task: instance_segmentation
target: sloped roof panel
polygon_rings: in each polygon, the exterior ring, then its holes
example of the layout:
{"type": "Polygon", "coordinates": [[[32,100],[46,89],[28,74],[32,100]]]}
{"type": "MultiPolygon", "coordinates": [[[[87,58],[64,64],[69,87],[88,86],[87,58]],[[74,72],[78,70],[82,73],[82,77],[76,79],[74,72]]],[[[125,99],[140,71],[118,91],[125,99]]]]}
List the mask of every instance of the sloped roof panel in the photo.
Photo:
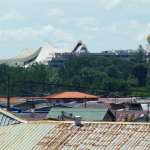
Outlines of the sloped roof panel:
{"type": "Polygon", "coordinates": [[[56,126],[53,130],[54,131],[49,131],[47,135],[38,143],[36,145],[33,149],[64,149],[62,150],[68,149],[72,150],[73,149],[123,149],[121,150],[130,149],[149,149],[149,134],[150,132],[149,125],[138,125],[118,124],[106,124],[88,123],[86,124],[85,125],[81,127],[77,127],[72,124],[60,124],[56,126]]]}
{"type": "Polygon", "coordinates": [[[19,121],[9,117],[1,113],[0,114],[0,126],[5,126],[19,123],[19,121]]]}
{"type": "Polygon", "coordinates": [[[12,149],[17,150],[24,149],[31,150],[43,149],[41,150],[48,149],[64,149],[64,150],[68,149],[72,150],[73,149],[112,149],[126,150],[128,149],[132,150],[136,149],[145,150],[150,150],[150,142],[149,138],[150,130],[150,124],[146,123],[105,123],[99,123],[101,122],[94,123],[84,122],[82,127],[75,126],[73,122],[68,123],[62,122],[46,122],[45,123],[39,122],[33,122],[26,124],[21,124],[13,125],[2,127],[0,127],[0,150],[8,150],[12,149]]]}
{"type": "Polygon", "coordinates": [[[9,59],[0,60],[0,63],[5,63],[12,62],[16,61],[14,62],[19,62],[20,61],[21,62],[28,61],[36,57],[37,57],[41,50],[41,48],[40,48],[36,50],[32,50],[25,48],[27,49],[24,49],[21,53],[14,57],[9,59]]]}
{"type": "Polygon", "coordinates": [[[42,62],[48,58],[50,59],[55,56],[53,55],[56,53],[70,53],[74,52],[75,49],[79,47],[78,46],[82,45],[82,41],[80,40],[71,46],[67,48],[59,48],[55,47],[49,43],[45,43],[47,44],[43,47],[42,47],[41,51],[35,61],[39,63],[40,62],[42,62]]]}
{"type": "Polygon", "coordinates": [[[28,121],[24,120],[16,115],[8,111],[1,108],[0,109],[0,126],[5,126],[14,124],[23,123],[28,123],[26,122],[28,121]]]}
{"type": "Polygon", "coordinates": [[[46,115],[47,120],[49,118],[61,118],[62,113],[60,112],[64,111],[64,114],[68,117],[70,117],[74,118],[74,116],[81,116],[82,118],[82,120],[91,121],[99,121],[103,120],[108,110],[109,109],[101,109],[85,108],[51,108],[51,109],[47,116],[46,115]],[[71,113],[71,116],[70,115],[71,113]]]}
{"type": "Polygon", "coordinates": [[[80,98],[81,99],[82,98],[83,99],[87,98],[85,99],[90,98],[88,99],[96,98],[96,99],[101,97],[93,95],[92,95],[84,93],[78,92],[65,92],[57,94],[56,94],[44,97],[45,98],[51,99],[49,98],[54,99],[59,99],[63,98],[61,99],[66,98],[72,99],[70,98],[76,99],[80,98]]]}
{"type": "Polygon", "coordinates": [[[13,125],[5,127],[1,127],[0,130],[0,149],[3,150],[11,150],[9,149],[20,150],[26,149],[28,150],[32,149],[36,144],[37,143],[57,124],[19,124],[17,125],[13,125]]]}

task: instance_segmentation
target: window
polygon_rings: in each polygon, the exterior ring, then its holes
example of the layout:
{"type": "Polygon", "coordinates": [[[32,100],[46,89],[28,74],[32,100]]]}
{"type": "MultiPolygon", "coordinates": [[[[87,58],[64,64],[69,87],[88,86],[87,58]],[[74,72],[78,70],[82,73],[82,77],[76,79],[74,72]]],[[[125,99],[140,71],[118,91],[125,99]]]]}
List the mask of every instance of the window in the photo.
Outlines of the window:
{"type": "Polygon", "coordinates": [[[57,99],[56,102],[57,103],[59,103],[61,101],[57,99]]]}
{"type": "Polygon", "coordinates": [[[48,100],[49,103],[52,103],[52,100],[48,100]]]}

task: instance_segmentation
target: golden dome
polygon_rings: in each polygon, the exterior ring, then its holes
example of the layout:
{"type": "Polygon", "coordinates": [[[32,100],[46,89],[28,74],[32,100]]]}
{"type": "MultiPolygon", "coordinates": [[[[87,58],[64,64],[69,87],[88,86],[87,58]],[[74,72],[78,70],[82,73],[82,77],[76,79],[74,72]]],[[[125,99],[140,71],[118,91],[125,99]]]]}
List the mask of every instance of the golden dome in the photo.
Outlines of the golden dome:
{"type": "Polygon", "coordinates": [[[147,40],[150,45],[150,33],[147,37],[147,40]]]}

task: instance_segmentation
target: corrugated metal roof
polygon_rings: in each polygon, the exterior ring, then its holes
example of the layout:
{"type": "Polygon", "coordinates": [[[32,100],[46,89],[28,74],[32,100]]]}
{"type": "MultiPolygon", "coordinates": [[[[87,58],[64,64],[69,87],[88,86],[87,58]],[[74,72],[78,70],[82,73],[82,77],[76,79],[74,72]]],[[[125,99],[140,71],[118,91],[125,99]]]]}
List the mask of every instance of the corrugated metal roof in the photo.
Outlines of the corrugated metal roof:
{"type": "Polygon", "coordinates": [[[150,150],[150,124],[130,123],[84,123],[83,127],[78,127],[71,123],[58,123],[54,122],[52,123],[45,121],[45,123],[39,122],[33,122],[26,124],[20,124],[0,127],[0,150],[25,150],[50,149],[50,150],[55,149],[64,149],[64,150],[68,149],[72,150],[73,149],[109,149],[126,150],[128,149],[133,150],[137,149],[144,150],[150,150]]]}
{"type": "Polygon", "coordinates": [[[0,126],[13,125],[11,124],[22,123],[27,123],[27,121],[22,119],[22,118],[19,117],[12,113],[1,108],[0,109],[0,126]]]}
{"type": "Polygon", "coordinates": [[[74,116],[81,116],[82,118],[82,120],[91,121],[99,121],[103,120],[108,110],[109,109],[103,109],[97,108],[99,109],[95,108],[94,109],[92,108],[51,108],[51,109],[46,117],[46,119],[51,118],[58,118],[60,119],[62,115],[62,111],[63,111],[65,116],[72,118],[74,118],[74,116]]]}
{"type": "Polygon", "coordinates": [[[16,150],[36,150],[40,149],[42,150],[47,149],[51,150],[54,149],[59,150],[59,149],[63,150],[70,149],[70,150],[75,149],[94,149],[92,150],[99,149],[109,149],[126,150],[128,149],[133,150],[137,149],[142,150],[150,150],[150,124],[130,123],[84,123],[83,127],[78,127],[71,123],[58,123],[54,122],[52,123],[45,121],[45,123],[39,122],[33,122],[26,124],[21,124],[6,126],[4,127],[0,127],[0,149],[3,150],[11,150],[9,149],[16,150]]]}
{"type": "Polygon", "coordinates": [[[37,143],[38,142],[53,128],[56,124],[51,124],[46,123],[42,124],[21,124],[13,125],[2,127],[0,129],[0,149],[3,150],[29,150],[33,148],[37,143]]]}
{"type": "Polygon", "coordinates": [[[125,122],[133,121],[138,118],[141,117],[143,117],[145,115],[146,117],[146,115],[141,113],[140,114],[136,113],[138,114],[128,114],[122,113],[119,118],[118,121],[119,122],[123,122],[127,121],[125,122]]]}
{"type": "Polygon", "coordinates": [[[2,113],[0,113],[0,126],[5,126],[14,124],[21,123],[19,121],[14,119],[7,116],[2,113]]]}
{"type": "Polygon", "coordinates": [[[143,125],[113,124],[104,124],[88,123],[81,127],[77,127],[72,124],[60,124],[54,127],[55,128],[47,133],[44,137],[33,149],[61,149],[65,150],[68,149],[72,150],[73,149],[106,149],[120,149],[124,150],[128,149],[132,150],[133,149],[150,149],[149,133],[150,133],[149,125],[143,125]]]}

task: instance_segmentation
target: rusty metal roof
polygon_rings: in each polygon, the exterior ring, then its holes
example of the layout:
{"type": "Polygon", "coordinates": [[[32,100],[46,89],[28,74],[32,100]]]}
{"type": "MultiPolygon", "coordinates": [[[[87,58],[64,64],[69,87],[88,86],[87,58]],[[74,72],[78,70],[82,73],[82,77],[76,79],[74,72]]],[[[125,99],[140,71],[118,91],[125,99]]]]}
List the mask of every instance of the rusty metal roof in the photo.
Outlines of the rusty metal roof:
{"type": "Polygon", "coordinates": [[[150,124],[143,123],[104,123],[96,122],[98,123],[82,122],[84,126],[80,127],[75,126],[73,122],[68,123],[60,122],[47,122],[49,121],[37,122],[30,122],[26,124],[21,124],[13,125],[2,127],[0,127],[0,150],[8,150],[13,149],[17,150],[24,149],[32,150],[43,149],[41,150],[48,149],[65,149],[63,150],[70,149],[70,150],[75,149],[114,149],[122,150],[131,149],[129,150],[138,149],[146,150],[150,149],[150,124]]]}

